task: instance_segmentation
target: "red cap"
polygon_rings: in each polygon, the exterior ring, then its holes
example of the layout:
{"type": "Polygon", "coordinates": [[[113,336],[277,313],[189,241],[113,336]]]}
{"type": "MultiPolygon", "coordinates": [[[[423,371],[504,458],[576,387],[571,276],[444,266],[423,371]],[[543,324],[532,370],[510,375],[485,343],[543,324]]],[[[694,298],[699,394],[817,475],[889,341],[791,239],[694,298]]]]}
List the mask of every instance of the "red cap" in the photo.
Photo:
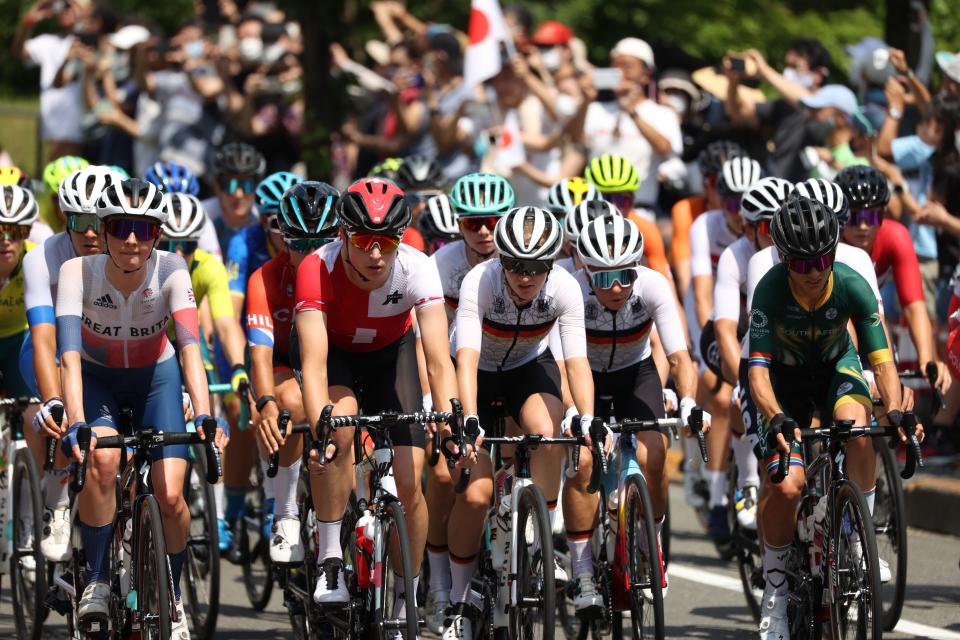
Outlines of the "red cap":
{"type": "Polygon", "coordinates": [[[536,30],[531,39],[534,44],[540,46],[565,45],[573,38],[574,34],[572,30],[566,25],[560,22],[553,20],[548,20],[541,23],[536,30]]]}

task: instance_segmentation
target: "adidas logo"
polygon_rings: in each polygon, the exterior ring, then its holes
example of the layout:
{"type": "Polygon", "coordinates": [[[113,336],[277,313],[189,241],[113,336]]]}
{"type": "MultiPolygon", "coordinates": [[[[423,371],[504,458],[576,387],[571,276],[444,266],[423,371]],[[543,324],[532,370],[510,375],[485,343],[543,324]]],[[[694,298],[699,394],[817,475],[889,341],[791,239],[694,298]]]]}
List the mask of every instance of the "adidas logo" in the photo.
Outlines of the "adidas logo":
{"type": "Polygon", "coordinates": [[[97,306],[105,308],[116,309],[117,307],[109,294],[105,294],[93,302],[94,306],[97,306]]]}

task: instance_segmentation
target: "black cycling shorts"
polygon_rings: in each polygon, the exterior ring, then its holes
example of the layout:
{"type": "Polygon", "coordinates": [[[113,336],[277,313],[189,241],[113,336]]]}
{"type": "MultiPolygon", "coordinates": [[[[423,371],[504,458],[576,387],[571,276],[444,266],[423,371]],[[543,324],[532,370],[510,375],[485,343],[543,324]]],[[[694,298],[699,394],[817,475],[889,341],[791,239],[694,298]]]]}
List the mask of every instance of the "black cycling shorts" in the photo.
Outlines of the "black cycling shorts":
{"type": "MultiPolygon", "coordinates": [[[[411,329],[394,343],[377,351],[367,352],[349,352],[330,345],[327,361],[328,387],[341,386],[349,388],[358,398],[360,412],[365,415],[373,415],[387,411],[411,413],[422,410],[422,397],[416,353],[416,337],[411,329]]],[[[390,433],[391,441],[394,446],[408,446],[425,447],[425,437],[424,424],[396,426],[390,433]]],[[[289,353],[291,364],[299,383],[301,364],[297,332],[295,326],[291,332],[289,353]]]]}
{"type": "MultiPolygon", "coordinates": [[[[628,419],[649,420],[665,418],[665,411],[663,399],[663,390],[658,370],[651,356],[637,363],[619,370],[604,372],[593,371],[595,394],[595,407],[604,407],[601,413],[608,413],[609,403],[604,402],[604,398],[611,398],[613,402],[613,413],[620,421],[628,419]]],[[[612,415],[599,415],[605,420],[609,420],[612,415]]]]}
{"type": "Polygon", "coordinates": [[[503,435],[489,432],[495,424],[498,413],[495,405],[502,400],[504,413],[519,423],[521,409],[525,401],[534,394],[543,393],[562,399],[560,372],[552,353],[548,349],[534,360],[509,370],[495,371],[477,370],[477,398],[478,416],[482,425],[491,437],[503,435]]]}

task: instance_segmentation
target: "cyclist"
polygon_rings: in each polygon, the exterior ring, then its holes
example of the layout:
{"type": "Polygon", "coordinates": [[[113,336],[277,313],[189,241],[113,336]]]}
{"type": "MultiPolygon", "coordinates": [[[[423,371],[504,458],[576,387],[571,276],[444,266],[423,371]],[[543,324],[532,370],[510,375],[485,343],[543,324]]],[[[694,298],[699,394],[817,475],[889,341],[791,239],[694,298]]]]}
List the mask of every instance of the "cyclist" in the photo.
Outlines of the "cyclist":
{"type": "MultiPolygon", "coordinates": [[[[493,235],[497,222],[514,206],[515,196],[513,188],[505,178],[490,173],[472,173],[459,178],[454,184],[449,197],[452,213],[457,216],[462,239],[445,245],[431,257],[440,275],[450,332],[450,356],[455,358],[455,323],[462,281],[474,267],[492,258],[496,251],[493,235]]],[[[430,571],[430,588],[428,594],[426,617],[428,627],[438,633],[442,632],[451,586],[451,560],[456,562],[460,556],[452,557],[448,544],[448,529],[452,527],[459,536],[458,523],[448,520],[454,499],[453,484],[446,464],[428,466],[426,492],[430,516],[426,548],[430,571]]]]}
{"type": "MultiPolygon", "coordinates": [[[[711,436],[707,439],[708,459],[707,467],[702,473],[709,488],[709,504],[708,534],[721,550],[728,544],[730,533],[726,507],[727,494],[726,481],[727,448],[729,439],[729,408],[733,388],[715,373],[716,364],[707,367],[707,362],[716,352],[713,324],[713,295],[717,264],[723,251],[743,234],[744,221],[740,214],[742,195],[762,176],[759,162],[744,156],[736,156],[724,162],[717,183],[717,192],[721,199],[721,208],[703,214],[693,223],[690,233],[692,281],[684,302],[692,343],[702,362],[700,391],[702,400],[713,417],[711,436]]],[[[693,444],[685,441],[686,460],[698,460],[693,444]]],[[[685,480],[686,487],[696,480],[696,472],[691,472],[691,480],[685,480]]],[[[694,497],[694,504],[701,502],[694,497]]]]}
{"type": "MultiPolygon", "coordinates": [[[[307,257],[297,270],[295,332],[290,349],[302,379],[302,390],[308,422],[315,426],[325,405],[333,403],[335,415],[420,410],[422,402],[411,310],[416,312],[434,406],[442,411],[450,408],[448,399],[456,396],[456,381],[448,347],[447,321],[442,306],[443,290],[436,267],[425,255],[401,243],[402,234],[412,219],[403,191],[387,180],[366,177],[349,186],[339,203],[340,238],[307,257]]],[[[340,529],[353,478],[353,429],[343,428],[334,433],[340,454],[310,476],[317,519],[317,558],[320,574],[313,597],[317,603],[344,603],[348,598],[343,569],[340,529]]],[[[423,427],[393,429],[390,435],[394,449],[393,466],[400,499],[404,507],[415,570],[420,571],[428,518],[421,490],[425,437],[423,427]]],[[[402,619],[405,601],[404,580],[397,580],[396,611],[402,619]]],[[[329,461],[332,451],[321,452],[329,461]]],[[[413,578],[415,591],[419,574],[413,578]]]]}
{"type": "Polygon", "coordinates": [[[569,247],[569,257],[557,260],[557,265],[570,273],[574,273],[584,267],[576,250],[578,240],[581,233],[592,221],[600,217],[617,216],[623,217],[620,211],[612,204],[604,200],[586,200],[572,209],[564,219],[563,226],[565,245],[569,247]]]}
{"type": "Polygon", "coordinates": [[[39,245],[55,233],[63,231],[66,221],[67,212],[61,211],[59,197],[59,188],[62,181],[77,171],[91,165],[85,158],[74,156],[63,156],[49,163],[45,167],[42,175],[43,181],[51,195],[52,209],[47,212],[41,210],[40,219],[34,226],[32,241],[39,245]]]}
{"type": "MultiPolygon", "coordinates": [[[[155,250],[166,215],[163,196],[152,184],[137,179],[113,182],[104,189],[97,208],[105,229],[105,253],[68,260],[61,269],[61,285],[57,293],[57,321],[65,405],[70,426],[63,438],[63,447],[78,463],[82,459],[76,441],[76,430],[85,423],[93,427],[88,482],[78,498],[78,516],[87,565],[83,594],[78,605],[78,619],[85,628],[95,621],[107,628],[109,588],[108,561],[115,510],[115,481],[120,455],[117,449],[95,450],[95,437],[117,434],[114,417],[122,403],[133,407],[135,425],[162,425],[166,432],[186,431],[181,402],[181,376],[175,351],[166,334],[167,323],[172,317],[183,365],[184,380],[199,424],[209,416],[209,398],[200,350],[196,307],[189,274],[181,257],[155,250]]],[[[172,625],[172,638],[183,640],[190,638],[179,587],[190,516],[182,495],[188,453],[186,445],[155,450],[151,477],[164,525],[164,535],[176,602],[177,618],[172,625]]],[[[217,428],[217,446],[222,445],[223,433],[217,428]]]]}
{"type": "Polygon", "coordinates": [[[403,163],[403,159],[398,157],[388,157],[372,167],[366,177],[379,177],[391,181],[395,181],[398,172],[403,163]]]}
{"type": "Polygon", "coordinates": [[[681,298],[685,298],[691,280],[690,265],[690,229],[694,220],[704,213],[722,208],[722,199],[717,190],[717,186],[723,165],[726,161],[735,157],[747,157],[746,151],[736,143],[725,140],[717,140],[707,145],[698,155],[698,163],[702,181],[703,194],[690,196],[675,203],[671,211],[673,226],[673,236],[670,243],[670,260],[676,277],[681,298]]]}
{"type": "MultiPolygon", "coordinates": [[[[662,274],[639,265],[644,239],[633,222],[613,213],[590,221],[578,238],[577,251],[584,268],[574,273],[583,297],[588,360],[592,371],[595,391],[594,404],[599,407],[601,394],[612,397],[617,415],[645,420],[665,417],[661,380],[651,354],[650,334],[655,325],[678,390],[681,419],[686,422],[695,403],[696,371],[689,355],[677,305],[662,274]]],[[[595,585],[590,543],[597,520],[597,498],[585,492],[591,475],[592,460],[581,452],[580,473],[568,482],[566,501],[579,498],[578,504],[565,508],[564,515],[576,595],[573,602],[578,610],[603,604],[595,585]]],[[[667,500],[668,482],[665,465],[667,441],[658,432],[637,433],[637,454],[650,488],[659,546],[667,500]]],[[[704,429],[709,432],[711,417],[705,416],[704,429]]],[[[663,570],[664,590],[668,584],[663,570]]]]}
{"type": "Polygon", "coordinates": [[[295,303],[296,270],[309,253],[335,239],[338,228],[336,210],[339,194],[332,186],[319,182],[307,181],[290,187],[282,196],[278,220],[286,248],[257,270],[250,279],[247,296],[247,334],[251,352],[251,372],[258,416],[258,435],[262,449],[268,454],[280,452],[277,474],[272,483],[275,500],[271,515],[274,520],[270,545],[270,559],[278,563],[298,563],[303,560],[304,552],[301,542],[297,492],[301,463],[301,438],[282,438],[277,425],[280,408],[291,410],[291,425],[306,421],[300,389],[290,367],[289,338],[295,303]]]}
{"type": "Polygon", "coordinates": [[[0,186],[19,186],[25,188],[30,188],[30,178],[23,170],[18,167],[11,165],[2,165],[0,168],[0,186]]]}
{"type": "MultiPolygon", "coordinates": [[[[751,257],[758,251],[772,246],[769,231],[770,222],[793,189],[793,184],[780,178],[768,177],[756,181],[742,196],[740,210],[744,225],[744,235],[735,241],[722,252],[717,267],[716,284],[714,290],[714,326],[721,370],[713,372],[720,376],[729,384],[736,384],[735,397],[739,400],[744,431],[756,422],[755,408],[750,400],[746,376],[746,345],[740,346],[750,320],[746,312],[746,298],[748,265],[751,257]]],[[[750,441],[731,424],[731,444],[738,471],[735,509],[741,526],[756,530],[756,508],[759,479],[757,464],[750,441]]]]}
{"type": "Polygon", "coordinates": [[[426,202],[426,210],[421,216],[419,223],[419,228],[426,245],[425,254],[432,255],[447,244],[458,241],[462,238],[458,215],[454,212],[448,196],[444,193],[430,197],[426,202]]]}
{"type": "MultiPolygon", "coordinates": [[[[98,201],[104,189],[120,178],[106,167],[90,166],[73,172],[58,185],[59,210],[67,216],[67,229],[46,240],[42,246],[23,257],[23,269],[25,285],[24,302],[30,331],[21,348],[19,362],[21,374],[35,396],[43,400],[35,426],[40,426],[43,435],[59,438],[60,428],[51,414],[56,407],[63,407],[58,361],[58,350],[54,303],[57,293],[61,265],[71,258],[99,254],[102,248],[101,221],[96,214],[98,201]]],[[[44,472],[45,523],[41,549],[49,561],[65,561],[70,550],[70,519],[66,457],[58,455],[53,469],[44,472]]]]}
{"type": "MultiPolygon", "coordinates": [[[[599,192],[594,185],[588,182],[582,177],[577,176],[563,179],[555,183],[549,188],[546,208],[563,224],[568,214],[583,201],[598,200],[602,199],[599,192]]],[[[564,246],[564,252],[568,255],[575,253],[574,247],[564,246]]]]}
{"type": "MultiPolygon", "coordinates": [[[[553,263],[564,240],[560,224],[549,212],[535,207],[514,207],[497,223],[494,236],[499,259],[487,261],[472,269],[463,280],[457,316],[457,374],[466,420],[477,420],[481,426],[493,424],[492,405],[502,397],[506,412],[525,433],[556,436],[564,413],[559,368],[546,340],[554,325],[558,325],[569,387],[586,432],[592,419],[594,390],[588,362],[584,330],[583,301],[574,277],[553,263]]],[[[449,538],[453,582],[450,597],[453,607],[444,632],[445,640],[471,638],[473,626],[480,622],[476,595],[471,594],[470,585],[487,511],[493,494],[491,461],[488,456],[480,456],[471,482],[463,493],[457,496],[449,519],[457,525],[458,535],[449,538]]],[[[560,447],[543,447],[532,450],[530,466],[533,481],[543,490],[552,523],[561,487],[561,469],[565,451],[560,447]]],[[[593,497],[579,496],[576,503],[593,497]]]]}
{"type": "Polygon", "coordinates": [[[437,160],[421,155],[415,155],[405,158],[396,173],[395,182],[403,190],[411,207],[413,223],[404,233],[403,242],[421,251],[425,251],[426,247],[425,239],[418,229],[420,219],[426,207],[426,203],[429,198],[441,194],[444,181],[443,171],[437,160]]]}
{"type": "Polygon", "coordinates": [[[265,157],[254,147],[244,142],[232,142],[224,145],[215,152],[210,170],[212,186],[215,196],[201,201],[209,219],[201,237],[199,247],[222,260],[234,235],[244,228],[256,222],[257,216],[254,206],[254,194],[257,184],[263,179],[266,165],[265,157]]]}
{"type": "MultiPolygon", "coordinates": [[[[863,426],[873,409],[869,391],[852,338],[846,328],[852,321],[860,348],[867,353],[887,415],[880,420],[898,426],[902,415],[900,384],[883,329],[876,300],[865,280],[846,265],[834,262],[841,229],[835,213],[824,204],[801,196],[789,199],[774,217],[770,235],[784,262],[773,267],[760,281],[753,296],[750,324],[750,390],[759,415],[758,453],[766,474],[759,505],[759,523],[764,541],[764,570],[766,580],[759,631],[761,639],[789,639],[785,562],[795,530],[796,507],[804,485],[804,470],[799,441],[790,446],[779,430],[789,416],[799,426],[808,426],[814,410],[819,410],[822,421],[849,419],[863,426]],[[781,451],[790,454],[789,473],[780,485],[769,481],[781,451]]],[[[875,486],[875,456],[870,438],[860,438],[847,443],[847,463],[851,479],[865,489],[875,486]]]]}
{"type": "Polygon", "coordinates": [[[942,393],[946,392],[951,380],[945,365],[939,358],[930,318],[927,313],[919,264],[909,230],[902,224],[885,216],[885,210],[890,198],[890,193],[886,178],[877,169],[867,166],[853,166],[840,170],[835,182],[844,190],[852,214],[843,229],[843,241],[870,253],[881,288],[892,278],[895,284],[900,306],[918,355],[919,364],[935,363],[937,368],[936,386],[942,393]]]}
{"type": "Polygon", "coordinates": [[[144,180],[152,183],[163,190],[165,194],[176,193],[184,193],[195,197],[199,195],[200,189],[199,180],[191,171],[182,165],[172,162],[158,161],[149,167],[144,174],[144,180]]]}

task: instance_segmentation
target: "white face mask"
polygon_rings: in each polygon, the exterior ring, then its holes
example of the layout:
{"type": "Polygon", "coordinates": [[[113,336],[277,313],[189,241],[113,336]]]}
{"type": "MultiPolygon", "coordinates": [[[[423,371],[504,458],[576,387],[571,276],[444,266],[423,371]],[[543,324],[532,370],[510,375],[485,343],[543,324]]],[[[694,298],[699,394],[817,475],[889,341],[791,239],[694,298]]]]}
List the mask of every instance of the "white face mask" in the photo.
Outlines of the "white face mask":
{"type": "Polygon", "coordinates": [[[785,67],[783,73],[784,78],[797,84],[804,88],[808,89],[812,88],[814,81],[813,75],[810,71],[802,74],[792,67],[785,67]]]}
{"type": "Polygon", "coordinates": [[[261,39],[254,37],[244,37],[239,42],[239,52],[242,59],[246,62],[258,62],[263,54],[264,47],[261,39]]]}
{"type": "Polygon", "coordinates": [[[689,106],[689,100],[687,96],[679,94],[667,93],[664,98],[664,102],[677,113],[681,117],[685,114],[689,106]]]}
{"type": "Polygon", "coordinates": [[[562,61],[560,47],[555,46],[541,51],[541,59],[545,68],[551,72],[558,70],[562,61]]]}

